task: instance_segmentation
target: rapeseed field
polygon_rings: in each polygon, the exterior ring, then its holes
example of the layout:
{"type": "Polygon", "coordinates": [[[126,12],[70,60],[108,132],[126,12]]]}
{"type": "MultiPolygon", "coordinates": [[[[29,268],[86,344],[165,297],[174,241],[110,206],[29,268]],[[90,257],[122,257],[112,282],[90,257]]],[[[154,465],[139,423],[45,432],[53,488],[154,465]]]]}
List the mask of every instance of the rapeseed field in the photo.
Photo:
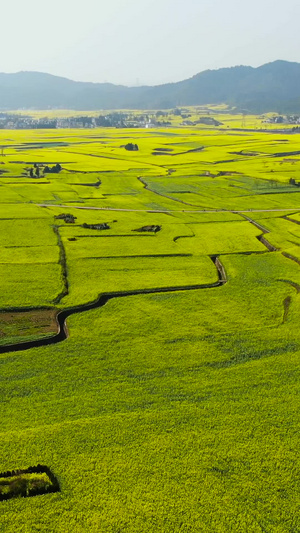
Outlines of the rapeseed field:
{"type": "Polygon", "coordinates": [[[0,531],[4,533],[74,533],[275,532],[290,533],[300,531],[299,393],[300,317],[300,156],[298,134],[260,132],[260,117],[247,117],[250,131],[236,131],[244,117],[224,115],[222,106],[216,107],[214,116],[224,122],[224,127],[180,127],[175,121],[169,129],[121,129],[0,131],[0,287],[1,473],[45,464],[59,482],[60,492],[1,501],[0,531]],[[65,338],[59,338],[61,316],[66,316],[65,338]],[[132,141],[140,150],[131,153],[123,147],[132,141]]]}

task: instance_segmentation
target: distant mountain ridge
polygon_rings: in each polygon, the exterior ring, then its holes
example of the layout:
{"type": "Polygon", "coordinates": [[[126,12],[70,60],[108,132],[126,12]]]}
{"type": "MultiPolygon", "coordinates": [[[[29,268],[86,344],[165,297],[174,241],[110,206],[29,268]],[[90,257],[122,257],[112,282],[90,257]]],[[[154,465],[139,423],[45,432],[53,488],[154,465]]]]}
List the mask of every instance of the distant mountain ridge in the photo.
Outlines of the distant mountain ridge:
{"type": "Polygon", "coordinates": [[[165,109],[183,106],[224,103],[256,113],[275,111],[282,113],[300,113],[300,63],[278,60],[256,68],[245,66],[240,66],[204,71],[184,81],[155,86],[129,87],[107,83],[76,82],[65,78],[37,72],[21,72],[13,74],[0,73],[0,110],[61,108],[85,111],[107,109],[165,109]]]}

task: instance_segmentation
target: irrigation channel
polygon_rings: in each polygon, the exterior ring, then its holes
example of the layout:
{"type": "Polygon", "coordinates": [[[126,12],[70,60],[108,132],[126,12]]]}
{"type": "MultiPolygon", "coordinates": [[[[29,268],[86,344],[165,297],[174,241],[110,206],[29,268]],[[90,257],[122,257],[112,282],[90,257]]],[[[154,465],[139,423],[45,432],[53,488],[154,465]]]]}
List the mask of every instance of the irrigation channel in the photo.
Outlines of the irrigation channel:
{"type": "Polygon", "coordinates": [[[69,337],[69,335],[66,321],[69,316],[102,307],[110,300],[114,298],[119,298],[129,296],[185,291],[216,288],[224,285],[227,281],[225,269],[218,256],[216,255],[210,257],[216,267],[218,274],[218,281],[212,283],[184,286],[134,290],[110,292],[101,294],[96,300],[90,303],[59,311],[56,317],[58,328],[58,333],[52,336],[40,339],[5,345],[0,345],[0,354],[31,349],[31,348],[45,346],[58,343],[63,341],[69,337]]]}

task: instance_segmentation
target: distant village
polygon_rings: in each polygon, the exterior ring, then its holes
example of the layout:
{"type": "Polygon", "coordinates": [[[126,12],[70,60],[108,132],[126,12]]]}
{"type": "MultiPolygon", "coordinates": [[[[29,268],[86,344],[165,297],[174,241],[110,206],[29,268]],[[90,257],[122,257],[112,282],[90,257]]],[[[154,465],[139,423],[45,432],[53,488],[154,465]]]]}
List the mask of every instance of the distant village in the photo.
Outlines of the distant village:
{"type": "MultiPolygon", "coordinates": [[[[171,126],[176,118],[176,124],[182,126],[195,126],[198,124],[204,124],[212,126],[219,126],[223,124],[210,116],[202,116],[197,120],[191,121],[191,115],[188,109],[179,108],[168,111],[147,112],[147,111],[137,113],[117,112],[111,112],[97,116],[74,116],[59,118],[34,118],[33,116],[14,113],[0,112],[0,129],[44,129],[83,128],[90,129],[98,127],[129,128],[147,128],[167,127],[171,126]]],[[[206,111],[208,115],[211,113],[206,111]]]]}
{"type": "MultiPolygon", "coordinates": [[[[167,111],[160,110],[155,112],[144,111],[136,113],[124,112],[109,112],[93,116],[78,115],[74,116],[55,118],[44,117],[40,118],[29,115],[5,112],[0,112],[0,129],[62,129],[75,128],[91,129],[99,127],[122,128],[146,128],[169,127],[174,125],[174,120],[177,126],[191,126],[204,125],[216,127],[223,126],[223,123],[213,118],[209,110],[198,108],[196,112],[198,116],[194,113],[192,117],[188,109],[182,108],[177,108],[167,111]]],[[[269,116],[263,115],[261,118],[263,124],[271,124],[294,125],[293,131],[299,130],[300,124],[300,115],[277,115],[269,116]]]]}
{"type": "Polygon", "coordinates": [[[300,119],[299,115],[288,115],[284,116],[280,115],[275,115],[272,117],[264,118],[262,123],[277,124],[284,124],[299,125],[300,123],[300,119]]]}
{"type": "Polygon", "coordinates": [[[169,116],[173,112],[167,113],[158,110],[156,113],[152,114],[147,113],[137,114],[114,112],[93,117],[87,116],[75,116],[51,119],[49,118],[34,118],[30,116],[5,113],[0,113],[0,129],[45,129],[80,128],[92,129],[98,127],[133,128],[139,128],[166,127],[172,125],[169,116]]]}

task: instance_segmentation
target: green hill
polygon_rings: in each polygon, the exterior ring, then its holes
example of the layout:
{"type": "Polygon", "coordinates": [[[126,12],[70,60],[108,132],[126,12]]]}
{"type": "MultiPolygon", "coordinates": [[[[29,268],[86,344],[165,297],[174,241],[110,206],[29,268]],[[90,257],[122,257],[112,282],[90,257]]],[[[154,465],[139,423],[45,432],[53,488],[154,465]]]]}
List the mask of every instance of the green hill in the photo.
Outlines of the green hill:
{"type": "Polygon", "coordinates": [[[110,84],[78,82],[44,73],[32,72],[21,72],[13,74],[0,73],[0,106],[1,110],[24,108],[65,108],[83,110],[133,108],[153,109],[214,103],[225,103],[256,113],[271,111],[286,112],[300,112],[300,64],[283,61],[276,61],[256,68],[240,66],[215,70],[206,70],[184,81],[155,86],[131,87],[119,86],[110,84]]]}

